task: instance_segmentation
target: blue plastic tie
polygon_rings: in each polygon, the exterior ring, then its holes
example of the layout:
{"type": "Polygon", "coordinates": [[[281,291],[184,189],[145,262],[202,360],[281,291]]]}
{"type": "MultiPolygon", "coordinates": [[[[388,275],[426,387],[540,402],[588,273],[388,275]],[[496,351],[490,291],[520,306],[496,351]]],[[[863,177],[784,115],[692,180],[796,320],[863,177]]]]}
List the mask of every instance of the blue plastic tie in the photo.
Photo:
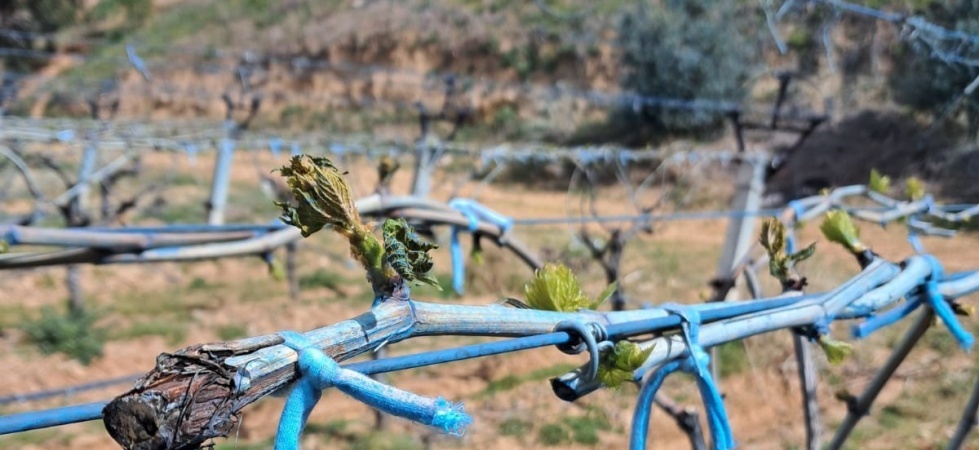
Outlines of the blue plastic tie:
{"type": "Polygon", "coordinates": [[[919,296],[909,296],[907,301],[883,313],[872,316],[863,322],[853,326],[851,331],[853,336],[858,339],[863,339],[878,330],[886,327],[899,321],[921,306],[921,300],[919,296]]]}
{"type": "Polygon", "coordinates": [[[788,202],[787,206],[792,209],[794,215],[794,219],[797,223],[801,221],[803,216],[805,213],[805,206],[798,200],[793,200],[788,202]]]}
{"type": "Polygon", "coordinates": [[[291,144],[290,148],[290,152],[291,156],[297,156],[301,154],[301,148],[298,142],[294,141],[291,144]]]}
{"type": "Polygon", "coordinates": [[[461,436],[472,420],[465,412],[461,404],[454,404],[440,397],[435,399],[424,397],[380,383],[360,373],[340,367],[335,361],[313,345],[301,334],[290,331],[279,332],[285,344],[300,354],[297,363],[299,376],[286,401],[279,423],[274,445],[274,450],[298,450],[301,434],[310,413],[320,398],[322,389],[334,387],[357,400],[383,412],[441,429],[445,433],[461,436]]]}
{"type": "Polygon", "coordinates": [[[274,158],[278,158],[280,156],[283,143],[281,139],[277,138],[271,138],[269,141],[269,149],[271,153],[274,158]]]}
{"type": "Polygon", "coordinates": [[[974,337],[962,327],[950,305],[940,293],[938,289],[938,282],[944,278],[944,271],[939,261],[931,255],[922,255],[932,268],[931,273],[924,281],[922,285],[916,293],[909,296],[906,302],[883,313],[870,318],[858,325],[853,327],[852,332],[855,338],[864,338],[876,331],[894,323],[907,316],[923,304],[927,303],[932,309],[963,349],[970,350],[974,344],[974,337]]]}
{"type": "Polygon", "coordinates": [[[931,255],[922,255],[932,267],[932,272],[923,286],[925,299],[963,349],[970,350],[974,344],[974,337],[964,329],[955,316],[954,312],[949,304],[939,291],[938,286],[939,281],[943,278],[944,273],[944,269],[938,259],[931,255]]]}
{"type": "MultiPolygon", "coordinates": [[[[449,206],[464,216],[468,222],[468,230],[471,234],[477,231],[480,221],[488,222],[500,228],[503,234],[507,233],[513,226],[513,219],[503,216],[471,199],[457,198],[449,201],[449,206]]],[[[451,226],[450,249],[452,268],[452,283],[453,289],[457,294],[462,295],[464,291],[465,277],[465,262],[459,236],[461,231],[459,227],[451,226]]]]}
{"type": "Polygon", "coordinates": [[[722,398],[708,368],[709,356],[699,344],[700,313],[695,309],[684,305],[664,304],[661,308],[681,318],[683,336],[689,353],[687,357],[668,362],[649,377],[642,387],[633,420],[630,448],[636,450],[645,448],[650,413],[655,395],[668,375],[679,370],[694,375],[703,400],[712,437],[713,449],[718,450],[726,450],[736,447],[722,398]]]}

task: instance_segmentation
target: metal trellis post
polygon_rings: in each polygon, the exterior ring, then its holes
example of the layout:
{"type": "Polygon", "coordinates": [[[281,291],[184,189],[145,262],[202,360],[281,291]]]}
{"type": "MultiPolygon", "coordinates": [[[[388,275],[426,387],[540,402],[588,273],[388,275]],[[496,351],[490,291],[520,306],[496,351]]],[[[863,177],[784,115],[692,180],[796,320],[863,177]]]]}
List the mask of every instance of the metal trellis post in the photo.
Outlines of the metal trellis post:
{"type": "MultiPolygon", "coordinates": [[[[733,283],[732,275],[737,266],[749,250],[754,239],[754,226],[756,218],[747,212],[759,209],[764,188],[765,168],[766,164],[761,160],[752,161],[745,159],[741,161],[737,177],[737,190],[732,203],[732,210],[743,213],[731,218],[727,228],[723,250],[717,267],[715,279],[721,283],[733,283]]],[[[712,348],[710,352],[711,356],[711,371],[715,381],[720,379],[716,349],[712,348]]],[[[736,296],[736,292],[732,288],[721,298],[716,300],[731,300],[736,296]]]]}
{"type": "Polygon", "coordinates": [[[221,140],[218,150],[213,175],[210,199],[208,205],[208,225],[219,225],[224,224],[225,219],[224,215],[227,202],[228,192],[230,180],[231,168],[235,148],[234,141],[230,138],[226,138],[221,140]]]}

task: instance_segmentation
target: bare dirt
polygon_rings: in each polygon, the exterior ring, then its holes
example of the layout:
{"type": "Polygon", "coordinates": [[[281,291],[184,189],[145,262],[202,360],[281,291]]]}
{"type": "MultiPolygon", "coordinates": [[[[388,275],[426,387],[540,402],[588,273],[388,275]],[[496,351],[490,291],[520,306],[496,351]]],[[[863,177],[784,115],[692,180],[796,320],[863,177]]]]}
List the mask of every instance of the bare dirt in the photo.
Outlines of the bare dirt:
{"type": "MultiPolygon", "coordinates": [[[[289,301],[285,283],[273,280],[258,258],[144,266],[87,266],[82,269],[88,306],[103,313],[100,324],[120,334],[106,345],[103,356],[87,366],[60,355],[42,355],[26,341],[16,323],[45,305],[61,306],[66,295],[61,267],[0,273],[0,310],[4,325],[0,339],[0,395],[38,391],[141,372],[153,367],[155,355],[195,343],[220,340],[231,326],[240,335],[257,335],[286,330],[308,330],[356,315],[369,307],[362,276],[346,262],[344,245],[333,236],[318,235],[302,243],[302,275],[321,269],[339,277],[335,287],[308,287],[297,302],[289,301]],[[135,332],[149,323],[155,331],[135,332]]],[[[545,379],[583,361],[550,348],[392,374],[388,382],[416,392],[463,402],[476,421],[464,438],[437,437],[430,429],[393,419],[384,434],[371,434],[372,411],[337,392],[328,392],[314,412],[304,448],[548,448],[541,429],[583,416],[609,425],[598,430],[598,444],[576,442],[568,427],[557,445],[568,448],[626,448],[636,388],[598,392],[574,404],[557,400],[545,379]]],[[[933,448],[948,438],[975,372],[967,355],[955,349],[945,330],[935,329],[928,344],[914,353],[884,394],[875,413],[866,420],[855,439],[854,448],[933,448]],[[937,400],[948,405],[940,411],[927,406],[937,400]]],[[[735,357],[740,368],[725,376],[722,384],[735,435],[742,449],[773,449],[799,446],[804,434],[789,333],[776,333],[745,340],[746,356],[735,357]]],[[[653,235],[639,237],[627,250],[622,277],[626,291],[634,300],[699,302],[707,293],[724,233],[725,221],[663,223],[653,235]]],[[[844,388],[857,393],[899,334],[897,328],[856,344],[856,355],[838,368],[822,363],[821,404],[828,434],[845,414],[845,406],[833,399],[833,392],[844,388]]],[[[509,255],[487,248],[487,266],[469,269],[469,292],[463,299],[424,290],[418,295],[438,301],[487,305],[502,295],[520,296],[521,285],[531,274],[509,255]]],[[[566,216],[570,202],[567,192],[527,190],[518,187],[490,186],[483,191],[481,201],[515,218],[566,216]]],[[[1,448],[44,449],[115,448],[97,422],[0,437],[1,448]]],[[[573,250],[568,227],[519,228],[514,237],[577,263],[589,294],[602,289],[601,273],[573,250]]],[[[282,400],[271,398],[244,409],[243,423],[220,448],[265,448],[273,435],[282,400]]],[[[822,242],[814,260],[802,268],[816,291],[830,288],[857,272],[856,265],[843,251],[822,242]]],[[[925,245],[952,271],[979,267],[979,236],[966,234],[953,239],[926,238],[925,245]]],[[[885,231],[864,224],[864,239],[885,257],[897,261],[911,253],[899,225],[885,231]]],[[[50,400],[3,406],[4,414],[104,399],[127,389],[119,386],[50,400]]],[[[657,448],[685,448],[686,440],[664,414],[653,414],[651,443],[657,448]]],[[[668,381],[666,391],[683,405],[701,409],[695,387],[689,378],[679,376],[668,381]]],[[[390,346],[394,355],[473,342],[454,338],[427,338],[390,346]]],[[[611,186],[600,192],[605,213],[630,211],[622,186],[611,186]]],[[[354,161],[349,166],[356,192],[369,193],[375,176],[368,166],[354,161]]],[[[240,189],[254,189],[255,177],[250,161],[240,158],[234,181],[240,189]]],[[[813,223],[802,231],[802,242],[821,241],[813,223]]],[[[403,193],[409,181],[406,172],[396,177],[395,190],[403,193]]],[[[436,182],[435,198],[445,198],[451,183],[436,182]]],[[[447,251],[437,252],[437,267],[448,268],[447,251]]],[[[193,170],[208,174],[208,157],[193,170]]],[[[263,155],[259,163],[273,168],[277,163],[263,155]]],[[[189,197],[202,189],[183,186],[189,197]]],[[[970,330],[979,330],[972,318],[966,320],[970,330]]],[[[846,337],[845,327],[840,326],[837,336],[846,337]]]]}

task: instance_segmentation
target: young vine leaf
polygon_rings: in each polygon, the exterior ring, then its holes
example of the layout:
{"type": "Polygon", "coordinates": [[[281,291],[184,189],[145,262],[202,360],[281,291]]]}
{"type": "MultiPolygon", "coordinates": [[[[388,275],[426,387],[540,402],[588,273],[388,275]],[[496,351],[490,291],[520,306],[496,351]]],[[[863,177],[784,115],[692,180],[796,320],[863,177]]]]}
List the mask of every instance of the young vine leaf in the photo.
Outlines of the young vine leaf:
{"type": "Polygon", "coordinates": [[[795,265],[811,257],[815,251],[815,243],[811,244],[802,250],[789,254],[787,249],[785,236],[786,232],[785,225],[777,219],[769,218],[762,223],[761,234],[759,241],[760,245],[765,248],[769,256],[769,268],[771,275],[780,281],[784,285],[789,282],[795,265]]]}
{"type": "Polygon", "coordinates": [[[819,227],[824,236],[830,241],[841,245],[854,254],[858,254],[867,250],[867,247],[859,241],[859,228],[855,225],[847,212],[840,210],[834,210],[826,213],[825,219],[819,227]]]}
{"type": "Polygon", "coordinates": [[[284,176],[298,203],[296,208],[286,202],[275,202],[283,211],[283,221],[300,229],[305,238],[328,225],[333,227],[336,231],[346,236],[352,235],[364,228],[351,196],[349,187],[339,171],[328,158],[297,155],[292,158],[289,165],[278,170],[284,176]]]}
{"type": "Polygon", "coordinates": [[[441,289],[438,282],[430,273],[433,267],[433,261],[428,252],[439,247],[435,244],[426,241],[417,235],[414,230],[404,219],[387,219],[383,226],[383,236],[386,264],[392,268],[405,280],[410,282],[427,284],[441,289]]]}
{"type": "Polygon", "coordinates": [[[607,387],[614,388],[634,379],[634,372],[650,357],[654,347],[643,350],[637,344],[627,341],[619,341],[612,349],[602,354],[597,375],[598,379],[607,387]]]}
{"type": "Polygon", "coordinates": [[[891,187],[891,179],[889,176],[883,175],[876,169],[871,169],[870,178],[868,185],[868,187],[871,191],[883,194],[888,193],[891,187]]]}
{"type": "Polygon", "coordinates": [[[905,192],[907,196],[911,201],[915,201],[920,200],[925,197],[925,190],[924,183],[919,179],[915,177],[911,177],[906,180],[905,192]]]}
{"type": "Polygon", "coordinates": [[[824,335],[819,337],[818,342],[825,353],[830,364],[835,366],[842,364],[845,360],[853,351],[852,345],[846,342],[832,339],[824,335]]]}
{"type": "Polygon", "coordinates": [[[601,305],[616,289],[615,283],[606,288],[596,300],[589,300],[584,294],[576,277],[570,269],[562,264],[546,264],[543,268],[536,271],[534,278],[525,287],[525,294],[528,305],[533,309],[563,312],[573,312],[583,309],[594,309],[601,305]]]}

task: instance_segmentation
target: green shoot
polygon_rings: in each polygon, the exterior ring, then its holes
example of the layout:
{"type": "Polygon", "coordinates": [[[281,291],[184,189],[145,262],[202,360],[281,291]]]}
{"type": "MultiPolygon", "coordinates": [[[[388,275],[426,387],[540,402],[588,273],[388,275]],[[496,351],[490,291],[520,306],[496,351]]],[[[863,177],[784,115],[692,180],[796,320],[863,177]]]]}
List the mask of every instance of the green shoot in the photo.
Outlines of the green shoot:
{"type": "Polygon", "coordinates": [[[860,254],[866,251],[868,248],[859,241],[859,228],[855,225],[847,212],[840,210],[828,211],[820,229],[824,236],[830,241],[841,245],[854,254],[860,254]]]}
{"type": "Polygon", "coordinates": [[[815,253],[815,242],[800,251],[788,254],[785,236],[786,231],[783,223],[774,217],[763,221],[759,243],[768,252],[770,274],[777,279],[785,286],[791,284],[792,280],[797,280],[798,276],[794,274],[794,265],[809,258],[815,253]]]}
{"type": "Polygon", "coordinates": [[[528,305],[533,309],[563,312],[573,312],[583,309],[594,309],[601,305],[616,289],[617,284],[613,283],[603,291],[596,300],[590,300],[585,296],[575,275],[570,269],[562,264],[547,264],[541,269],[537,270],[533,279],[525,287],[525,294],[528,305]]]}
{"type": "Polygon", "coordinates": [[[600,362],[597,378],[606,386],[611,388],[615,388],[626,382],[633,380],[635,371],[648,359],[652,352],[654,347],[643,350],[637,344],[627,341],[619,341],[612,349],[602,355],[600,362]]]}
{"type": "Polygon", "coordinates": [[[905,191],[906,195],[911,201],[915,201],[920,200],[925,197],[925,190],[924,183],[919,179],[915,177],[909,177],[906,181],[905,191]]]}
{"type": "Polygon", "coordinates": [[[853,351],[852,345],[846,342],[835,340],[825,335],[819,337],[818,343],[825,353],[830,364],[836,366],[842,364],[845,360],[853,351]]]}
{"type": "Polygon", "coordinates": [[[883,194],[888,193],[891,187],[891,179],[889,176],[883,175],[876,169],[872,169],[868,186],[871,191],[883,194]]]}
{"type": "Polygon", "coordinates": [[[378,187],[383,190],[387,190],[390,189],[390,185],[395,173],[400,169],[400,162],[389,156],[385,156],[380,159],[377,167],[378,177],[378,187]]]}
{"type": "Polygon", "coordinates": [[[295,226],[301,230],[303,236],[307,237],[328,225],[333,227],[336,232],[348,237],[358,237],[371,234],[368,228],[362,223],[351,196],[349,186],[340,172],[328,158],[297,155],[292,158],[289,166],[282,167],[279,172],[284,176],[298,203],[296,208],[284,202],[275,202],[283,211],[283,220],[288,224],[295,226]]]}
{"type": "Polygon", "coordinates": [[[286,279],[286,272],[284,267],[282,263],[277,259],[271,259],[267,264],[269,274],[274,280],[278,281],[282,281],[286,279]]]}
{"type": "Polygon", "coordinates": [[[362,221],[351,196],[349,186],[339,170],[327,158],[298,155],[291,158],[290,165],[280,169],[295,197],[298,206],[293,206],[285,202],[275,202],[283,210],[282,221],[299,228],[305,238],[327,226],[348,239],[352,255],[366,270],[368,279],[376,296],[389,298],[407,282],[423,283],[439,286],[430,273],[433,264],[427,252],[437,247],[419,238],[404,220],[387,220],[383,226],[383,244],[362,221]]]}

